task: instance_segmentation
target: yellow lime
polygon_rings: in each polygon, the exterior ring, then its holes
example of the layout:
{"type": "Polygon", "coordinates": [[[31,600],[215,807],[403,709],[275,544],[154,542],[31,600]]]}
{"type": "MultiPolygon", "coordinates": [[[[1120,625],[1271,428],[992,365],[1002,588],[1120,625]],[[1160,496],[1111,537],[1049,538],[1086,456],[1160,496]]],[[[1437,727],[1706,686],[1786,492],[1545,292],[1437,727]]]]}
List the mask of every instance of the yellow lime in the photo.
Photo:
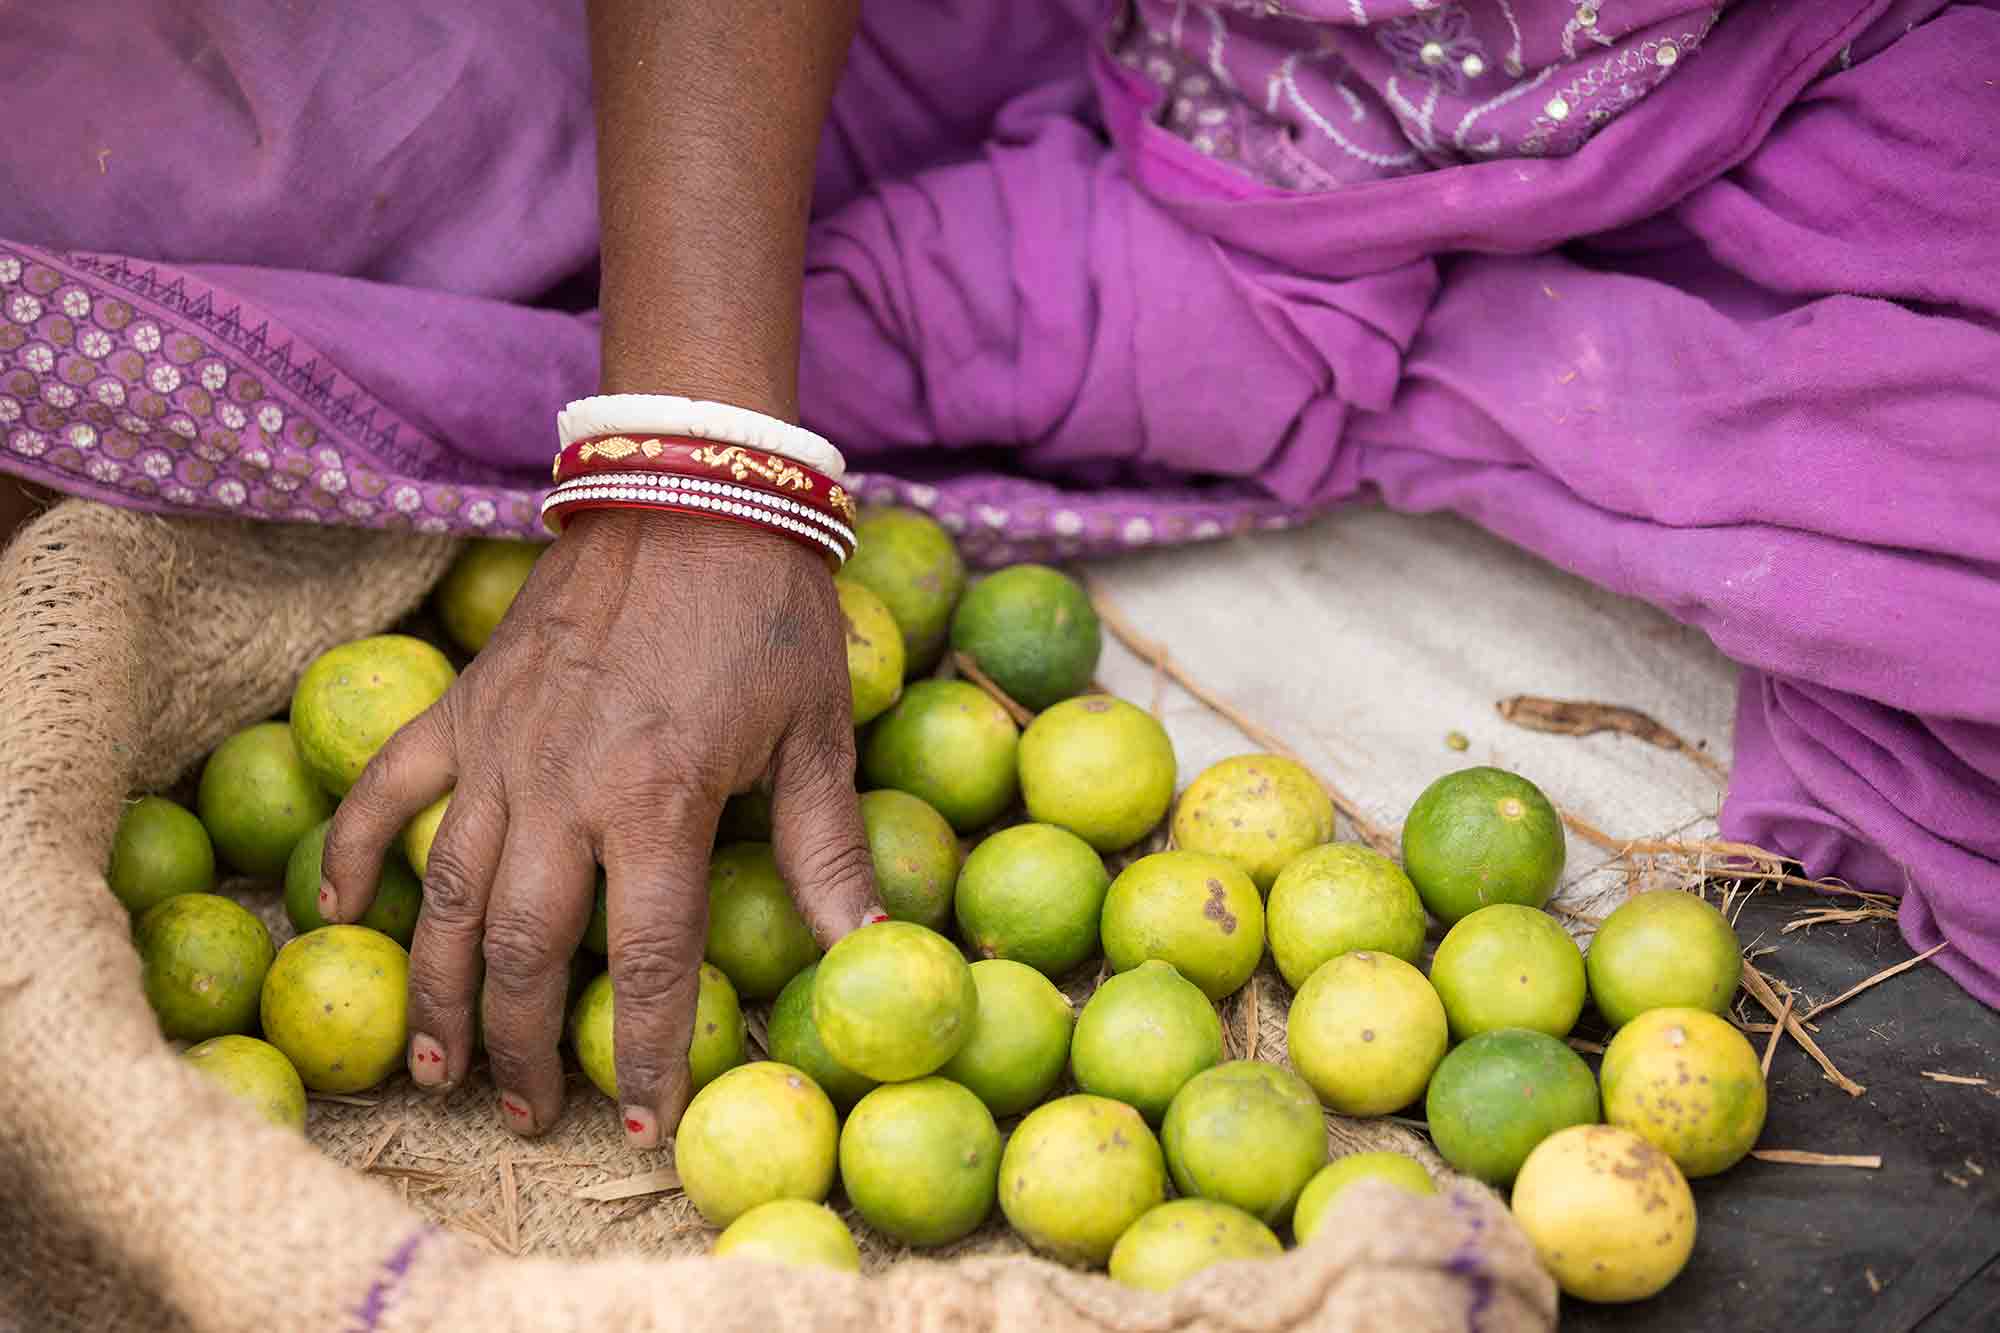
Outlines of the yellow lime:
{"type": "Polygon", "coordinates": [[[862,772],[869,786],[893,788],[925,800],[963,834],[988,826],[1008,809],[1017,794],[1018,729],[1003,707],[978,688],[962,681],[924,680],[910,684],[900,701],[875,723],[862,752],[862,772]]]}
{"type": "Polygon", "coordinates": [[[855,529],[860,543],[841,573],[843,578],[868,587],[887,605],[903,635],[907,674],[913,678],[935,666],[943,652],[950,618],[966,582],[966,568],[950,536],[938,523],[918,511],[888,507],[863,514],[855,529]]]}
{"type": "Polygon", "coordinates": [[[1333,1205],[1347,1187],[1363,1179],[1379,1180],[1416,1195],[1435,1195],[1436,1187],[1421,1163],[1403,1154],[1394,1152],[1364,1152],[1343,1156],[1324,1167],[1313,1176],[1299,1196],[1293,1215],[1292,1229],[1298,1245],[1309,1244],[1331,1212],[1333,1205]]]}
{"type": "Polygon", "coordinates": [[[324,789],[337,796],[346,795],[369,761],[396,732],[439,700],[457,677],[448,659],[435,647],[411,636],[390,634],[361,639],[328,650],[310,664],[295,686],[289,715],[302,761],[324,789]]]}
{"type": "Polygon", "coordinates": [[[434,598],[439,617],[449,637],[467,653],[476,653],[483,649],[528,578],[544,546],[509,540],[475,539],[466,544],[435,591],[434,598]]]}
{"type": "Polygon", "coordinates": [[[1223,760],[1200,773],[1182,795],[1174,812],[1173,833],[1178,847],[1213,854],[1233,861],[1251,877],[1261,892],[1269,893],[1280,872],[1301,854],[1330,840],[1335,830],[1335,810],[1324,789],[1303,766],[1290,759],[1270,754],[1251,754],[1223,760]]]}
{"type": "Polygon", "coordinates": [[[957,836],[945,818],[919,798],[890,788],[862,794],[860,807],[870,847],[878,895],[884,910],[892,917],[942,931],[951,919],[953,898],[962,858],[957,836]]]}
{"type": "Polygon", "coordinates": [[[718,848],[712,857],[708,879],[709,907],[705,954],[708,961],[724,971],[743,1000],[754,1001],[774,997],[795,974],[818,958],[821,952],[794,902],[768,843],[743,843],[718,848]]]}
{"type": "Polygon", "coordinates": [[[405,860],[421,881],[426,875],[430,850],[451,797],[447,794],[418,814],[404,829],[400,841],[405,860]]]}
{"type": "Polygon", "coordinates": [[[309,1090],[330,1093],[357,1093],[376,1085],[402,1065],[407,1035],[408,954],[393,939],[357,925],[332,925],[292,939],[279,953],[266,976],[260,1004],[265,1038],[290,1060],[309,1090]]]}
{"type": "Polygon", "coordinates": [[[1740,981],[1742,962],[1736,931],[1722,912],[1699,897],[1675,888],[1644,892],[1623,903],[1604,920],[1592,940],[1586,961],[1591,997],[1607,1023],[1619,1027],[1650,1009],[1687,1007],[1725,1014],[1740,981]]]}
{"type": "MultiPolygon", "coordinates": [[[[318,909],[325,839],[331,824],[330,819],[316,826],[299,840],[287,862],[284,883],[285,911],[296,932],[303,934],[329,924],[318,909]]],[[[422,904],[422,887],[410,870],[398,860],[384,859],[371,903],[358,924],[384,933],[408,949],[422,904]]]]}
{"type": "Polygon", "coordinates": [[[1425,911],[1415,888],[1394,861],[1360,844],[1338,843],[1311,848],[1287,864],[1272,885],[1266,909],[1268,934],[1272,955],[1287,983],[1296,991],[1322,963],[1342,954],[1362,950],[1383,952],[1415,964],[1420,955],[1426,934],[1425,911]]]}
{"type": "Polygon", "coordinates": [[[877,1081],[844,1068],[826,1051],[813,1017],[813,990],[820,963],[807,966],[787,983],[777,999],[767,1023],[767,1048],[771,1059],[800,1069],[815,1081],[843,1114],[877,1085],[877,1081]]]}
{"type": "Polygon", "coordinates": [[[1209,998],[1168,963],[1149,959],[1130,971],[1107,978],[1084,1004],[1071,1045],[1071,1064],[1076,1081],[1083,1091],[1134,1105],[1149,1123],[1159,1125],[1174,1097],[1190,1079],[1218,1064],[1224,1055],[1221,1022],[1209,998]]]}
{"type": "Polygon", "coordinates": [[[295,1069],[278,1049],[253,1037],[232,1034],[211,1038],[185,1050],[183,1058],[264,1119],[277,1126],[303,1130],[307,1109],[305,1089],[295,1069]]]}
{"type": "Polygon", "coordinates": [[[1159,824],[1173,796],[1177,770],[1172,744],[1158,720],[1125,700],[1095,693],[1059,703],[1040,714],[1020,739],[1019,784],[1031,819],[1069,829],[1102,853],[1121,850],[1141,840],[1159,824]]]}
{"type": "Polygon", "coordinates": [[[1600,1072],[1606,1122],[1634,1131],[1668,1154],[1688,1178],[1717,1175],[1743,1158],[1755,1144],[1767,1114],[1767,1092],[1759,1057],[1743,1034],[1726,1020],[1701,1008],[1649,1009],[1618,1030],[1606,1049],[1600,1072]]]}
{"type": "Polygon", "coordinates": [[[1078,1093],[1045,1104],[1026,1115],[1006,1142],[1001,1162],[998,1202],[1009,1224],[1034,1249],[1066,1263],[1093,1266],[1105,1263],[1123,1232],[1165,1198],[1166,1173],[1160,1145],[1137,1111],[1122,1102],[1078,1093]]]}
{"type": "Polygon", "coordinates": [[[1449,1052],[1434,1072],[1426,1096],[1426,1120],[1439,1153],[1457,1170],[1498,1188],[1509,1184],[1533,1148],[1550,1135],[1571,1125],[1596,1123],[1600,1115],[1597,1081],[1581,1058],[1562,1041],[1543,1032],[1519,1028],[1504,1028],[1479,1033],[1449,1052]]]}
{"type": "Polygon", "coordinates": [[[1238,1059],[1199,1073],[1178,1091],[1167,1111],[1161,1137],[1170,1172],[1179,1193],[1230,1203],[1273,1227],[1288,1224],[1299,1195],[1312,1176],[1328,1162],[1327,1132],[1320,1105],[1312,1089],[1293,1073],[1260,1061],[1238,1059]]]}
{"type": "Polygon", "coordinates": [[[1611,1125],[1584,1125],[1561,1130],[1542,1142],[1530,1155],[1515,1180],[1511,1196],[1513,1213],[1565,1294],[1599,1304],[1644,1300],[1664,1289],[1685,1268],[1696,1238],[1696,1212],[1690,1187],[1672,1160],[1637,1134],[1611,1125]]]}
{"type": "Polygon", "coordinates": [[[1365,951],[1345,954],[1318,968],[1294,997],[1287,1024],[1290,1062],[1331,1110],[1350,1116],[1386,1115],[1419,1098],[1448,1045],[1448,1024],[1441,1001],[1421,972],[1392,955],[1365,951]]]}
{"type": "Polygon", "coordinates": [[[1429,977],[1445,1007],[1453,1039],[1462,1041],[1478,1034],[1504,1028],[1526,1028],[1560,1038],[1570,1033],[1582,1011],[1586,990],[1583,956],[1567,932],[1548,914],[1534,907],[1501,903],[1475,910],[1450,928],[1434,955],[1429,977]]]}
{"type": "Polygon", "coordinates": [[[962,935],[971,949],[983,957],[1011,959],[1031,966],[1051,977],[1062,976],[1098,951],[1100,916],[1110,878],[1098,853],[1074,834],[1047,824],[1023,824],[1004,829],[983,840],[966,860],[957,882],[954,911],[962,935]]]}
{"type": "Polygon", "coordinates": [[[155,905],[138,919],[133,936],[142,964],[142,986],[166,1037],[197,1041],[225,1034],[250,1032],[255,1028],[259,992],[274,956],[272,941],[262,922],[234,901],[214,894],[179,894],[155,905]]]}
{"type": "Polygon", "coordinates": [[[601,867],[597,873],[592,913],[587,923],[582,945],[584,949],[601,956],[607,956],[609,951],[608,930],[608,885],[601,867]]]}
{"type": "Polygon", "coordinates": [[[332,814],[333,804],[305,766],[289,726],[277,721],[252,726],[226,739],[211,755],[202,770],[196,808],[217,852],[241,873],[270,880],[281,876],[296,841],[332,814]]]}
{"type": "Polygon", "coordinates": [[[955,945],[939,934],[908,922],[883,921],[857,929],[838,942],[822,961],[813,988],[813,1019],[826,1050],[840,1065],[883,1083],[920,1078],[941,1068],[968,1041],[977,1015],[978,991],[967,964],[955,945]]]}
{"type": "Polygon", "coordinates": [[[1040,1102],[1060,1079],[1068,1061],[1073,1018],[1069,1000],[1044,975],[1023,964],[1001,959],[988,959],[972,963],[970,969],[979,998],[970,1036],[957,1053],[939,1070],[940,1075],[970,1089],[999,1119],[1015,1115],[1040,1102]]]}
{"type": "Polygon", "coordinates": [[[951,624],[951,647],[966,654],[1008,695],[1031,712],[1039,712],[1084,691],[1091,683],[1102,648],[1099,620],[1082,586],[1061,572],[1043,565],[1023,564],[1003,569],[975,583],[961,599],[951,624]]]}
{"type": "Polygon", "coordinates": [[[846,1224],[825,1204],[798,1199],[777,1199],[744,1212],[719,1235],[711,1252],[717,1257],[734,1256],[801,1267],[824,1267],[859,1273],[860,1252],[846,1224]]]}
{"type": "Polygon", "coordinates": [[[929,1247],[948,1244],[969,1234],[985,1221],[995,1201],[1001,1141],[994,1119],[979,1098],[962,1086],[937,1076],[879,1087],[862,1098],[849,1115],[839,1139],[840,1178],[849,1199],[871,1227],[906,1245],[929,1247]]]}
{"type": "Polygon", "coordinates": [[[1236,865],[1215,856],[1174,849],[1144,857],[1128,866],[1113,882],[1106,895],[1100,925],[1104,954],[1116,971],[1128,970],[1148,959],[1167,961],[1215,1001],[1234,993],[1251,977],[1264,951],[1263,904],[1254,884],[1236,865]]]}
{"type": "Polygon", "coordinates": [[[730,1069],[693,1096],[675,1138],[675,1164],[686,1194],[710,1226],[727,1227],[754,1207],[782,1198],[822,1202],[832,1186],[836,1164],[837,1118],[825,1094],[801,1070],[765,1060],[730,1069]]]}
{"type": "Polygon", "coordinates": [[[1169,1290],[1196,1273],[1217,1263],[1274,1257],[1282,1253],[1282,1245],[1267,1225],[1240,1209],[1205,1198],[1184,1198],[1166,1202],[1146,1212],[1119,1238],[1108,1260],[1109,1275],[1126,1286],[1159,1291],[1169,1290]]]}
{"type": "Polygon", "coordinates": [[[902,691],[905,664],[904,645],[896,621],[881,598],[864,585],[849,578],[837,578],[835,584],[845,628],[846,657],[850,686],[853,722],[857,727],[871,721],[895,703],[902,691]]]}
{"type": "MultiPolygon", "coordinates": [[[[744,1063],[747,1058],[746,1026],[735,991],[721,971],[706,963],[700,966],[696,1011],[688,1055],[690,1091],[698,1091],[728,1070],[744,1063]]],[[[618,1099],[614,1034],[615,1000],[612,978],[608,972],[597,975],[583,989],[572,1008],[568,1025],[572,1047],[586,1076],[607,1098],[618,1099]]]]}
{"type": "Polygon", "coordinates": [[[215,853],[208,833],[194,814],[178,804],[157,796],[145,796],[126,805],[116,830],[106,879],[114,895],[135,917],[163,900],[181,894],[210,892],[216,884],[215,853]]]}
{"type": "Polygon", "coordinates": [[[1567,855],[1561,819],[1540,789],[1526,779],[1500,769],[1481,767],[1458,771],[1437,780],[1420,795],[1406,819],[1402,836],[1403,865],[1431,913],[1448,927],[1480,907],[1504,902],[1542,908],[1559,884],[1567,855]]]}

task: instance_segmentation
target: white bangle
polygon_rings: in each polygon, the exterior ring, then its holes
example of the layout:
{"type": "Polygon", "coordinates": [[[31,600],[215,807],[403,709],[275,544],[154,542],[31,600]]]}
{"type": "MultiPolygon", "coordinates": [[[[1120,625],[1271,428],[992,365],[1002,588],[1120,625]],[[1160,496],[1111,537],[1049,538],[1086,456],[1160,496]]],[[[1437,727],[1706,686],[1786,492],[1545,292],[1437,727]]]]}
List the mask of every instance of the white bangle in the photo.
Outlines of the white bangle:
{"type": "Polygon", "coordinates": [[[838,450],[821,435],[765,414],[726,404],[667,395],[621,394],[595,396],[569,402],[556,418],[561,449],[581,440],[617,434],[676,435],[747,447],[783,456],[840,481],[845,477],[845,462],[838,450]]]}
{"type": "Polygon", "coordinates": [[[560,536],[564,511],[572,505],[603,501],[650,506],[680,507],[740,519],[807,539],[833,556],[836,566],[844,564],[854,547],[851,541],[844,543],[828,531],[831,521],[816,515],[802,516],[779,508],[783,499],[744,489],[715,487],[706,490],[680,489],[671,479],[648,474],[637,477],[587,477],[566,482],[553,489],[542,501],[543,525],[560,536]]]}

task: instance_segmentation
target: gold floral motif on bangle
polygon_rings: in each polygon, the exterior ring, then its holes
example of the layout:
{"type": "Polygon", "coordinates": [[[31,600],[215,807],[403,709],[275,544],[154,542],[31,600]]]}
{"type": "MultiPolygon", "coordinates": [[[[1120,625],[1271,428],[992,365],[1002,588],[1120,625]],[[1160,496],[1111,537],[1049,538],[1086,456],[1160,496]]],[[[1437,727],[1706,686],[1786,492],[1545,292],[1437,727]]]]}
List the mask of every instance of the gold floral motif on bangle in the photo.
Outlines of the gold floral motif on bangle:
{"type": "Polygon", "coordinates": [[[854,502],[841,486],[835,485],[829,489],[828,502],[842,513],[851,524],[859,520],[854,502]]]}
{"type": "Polygon", "coordinates": [[[692,461],[708,466],[728,468],[732,477],[739,481],[753,475],[774,486],[795,490],[809,490],[812,483],[803,471],[775,455],[766,455],[761,459],[754,457],[738,446],[722,448],[708,446],[692,451],[692,461]]]}

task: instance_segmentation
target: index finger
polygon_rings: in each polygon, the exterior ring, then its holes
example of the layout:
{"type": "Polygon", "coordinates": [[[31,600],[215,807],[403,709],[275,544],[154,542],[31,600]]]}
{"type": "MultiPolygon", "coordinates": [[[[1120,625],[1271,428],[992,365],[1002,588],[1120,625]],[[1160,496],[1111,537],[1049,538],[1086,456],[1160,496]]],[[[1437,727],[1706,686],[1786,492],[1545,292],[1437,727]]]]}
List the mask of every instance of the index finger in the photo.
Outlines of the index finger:
{"type": "Polygon", "coordinates": [[[357,921],[372,903],[384,856],[410,820],[450,791],[457,774],[452,735],[443,709],[432,707],[397,732],[371,760],[337,808],[325,842],[318,907],[327,922],[357,921]]]}

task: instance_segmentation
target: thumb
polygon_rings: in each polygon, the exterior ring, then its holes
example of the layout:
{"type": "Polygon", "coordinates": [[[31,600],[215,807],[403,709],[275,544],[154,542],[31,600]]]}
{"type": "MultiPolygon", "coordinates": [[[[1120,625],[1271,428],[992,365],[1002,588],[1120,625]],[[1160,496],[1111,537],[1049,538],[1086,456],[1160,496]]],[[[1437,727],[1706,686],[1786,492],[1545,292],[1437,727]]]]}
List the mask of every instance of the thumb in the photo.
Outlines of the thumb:
{"type": "Polygon", "coordinates": [[[836,726],[795,725],[778,750],[772,789],[773,849],[777,864],[805,921],[823,949],[880,914],[872,858],[854,784],[854,736],[843,715],[836,726]]]}

